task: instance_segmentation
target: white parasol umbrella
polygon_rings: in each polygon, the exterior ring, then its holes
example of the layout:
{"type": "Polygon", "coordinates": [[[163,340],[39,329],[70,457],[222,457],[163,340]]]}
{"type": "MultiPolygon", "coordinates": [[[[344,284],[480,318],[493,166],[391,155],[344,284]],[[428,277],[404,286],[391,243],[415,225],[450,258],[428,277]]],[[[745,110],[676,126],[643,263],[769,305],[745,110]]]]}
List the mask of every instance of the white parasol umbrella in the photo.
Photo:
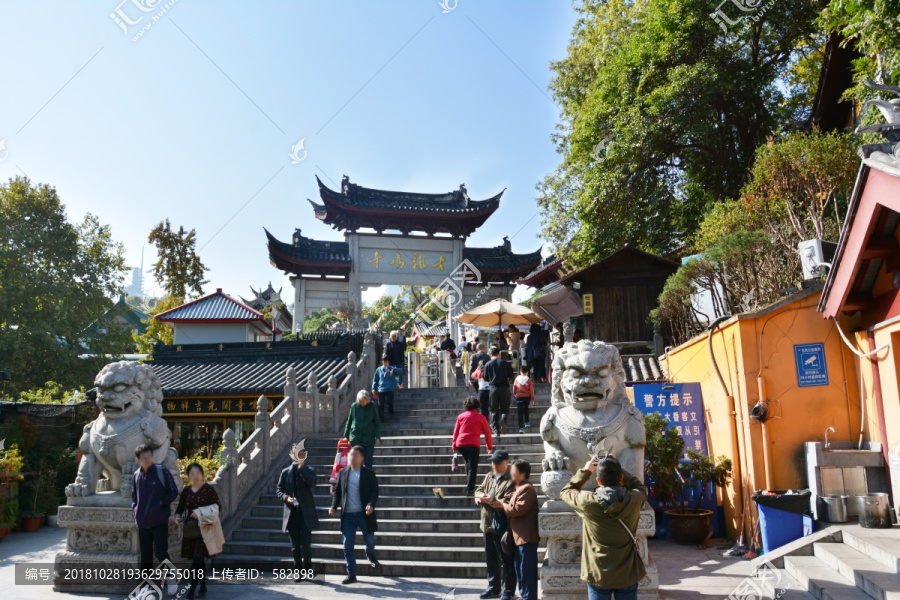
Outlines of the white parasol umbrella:
{"type": "Polygon", "coordinates": [[[461,323],[485,327],[502,327],[510,325],[528,325],[541,322],[542,318],[526,307],[501,299],[495,299],[463,313],[456,319],[461,323]]]}

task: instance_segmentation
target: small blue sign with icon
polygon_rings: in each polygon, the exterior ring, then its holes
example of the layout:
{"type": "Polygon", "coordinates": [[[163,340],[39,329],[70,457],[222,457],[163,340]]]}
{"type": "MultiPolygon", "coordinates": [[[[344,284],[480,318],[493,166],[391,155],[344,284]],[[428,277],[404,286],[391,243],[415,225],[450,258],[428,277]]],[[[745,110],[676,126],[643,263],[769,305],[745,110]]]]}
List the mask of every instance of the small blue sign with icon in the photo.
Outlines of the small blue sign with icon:
{"type": "Polygon", "coordinates": [[[798,382],[798,387],[828,386],[829,381],[825,356],[824,343],[814,343],[812,344],[798,344],[794,345],[795,358],[798,382]]]}

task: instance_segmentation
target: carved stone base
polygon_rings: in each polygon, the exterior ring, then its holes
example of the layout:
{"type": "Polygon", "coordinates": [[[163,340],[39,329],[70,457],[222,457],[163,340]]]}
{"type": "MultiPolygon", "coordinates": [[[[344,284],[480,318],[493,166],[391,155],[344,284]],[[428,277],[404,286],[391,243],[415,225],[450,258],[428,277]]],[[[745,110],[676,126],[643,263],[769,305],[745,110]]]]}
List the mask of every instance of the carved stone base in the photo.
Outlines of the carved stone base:
{"type": "MultiPolygon", "coordinates": [[[[542,506],[539,516],[539,532],[542,540],[546,541],[546,553],[541,572],[542,598],[557,600],[582,599],[586,596],[586,584],[580,579],[580,566],[582,547],[582,519],[570,508],[561,501],[549,501],[542,506]]],[[[649,552],[647,544],[647,536],[655,534],[655,518],[653,510],[646,503],[641,513],[636,536],[638,541],[639,553],[646,567],[647,575],[639,582],[638,595],[641,600],[656,600],[658,596],[659,579],[657,568],[649,552]]]]}
{"type": "MultiPolygon", "coordinates": [[[[108,579],[87,584],[73,583],[63,578],[62,574],[66,568],[76,569],[82,567],[117,569],[140,568],[140,553],[137,529],[129,501],[125,507],[104,493],[76,499],[77,506],[67,505],[58,508],[58,526],[67,527],[66,550],[56,555],[55,559],[57,575],[54,585],[54,591],[79,592],[130,593],[136,584],[127,580],[117,581],[108,579]],[[92,498],[96,506],[87,506],[92,498]]],[[[180,563],[181,529],[172,518],[169,522],[168,551],[172,563],[180,563]]]]}

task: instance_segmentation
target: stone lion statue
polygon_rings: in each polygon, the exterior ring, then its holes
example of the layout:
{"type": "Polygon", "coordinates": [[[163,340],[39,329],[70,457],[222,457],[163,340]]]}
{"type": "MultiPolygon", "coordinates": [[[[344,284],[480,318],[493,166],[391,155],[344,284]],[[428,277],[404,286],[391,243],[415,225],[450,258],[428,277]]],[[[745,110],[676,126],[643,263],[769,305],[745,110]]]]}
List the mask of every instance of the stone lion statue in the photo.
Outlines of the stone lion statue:
{"type": "MultiPolygon", "coordinates": [[[[642,413],[629,401],[625,389],[625,374],[617,347],[605,343],[583,340],[567,343],[556,352],[552,363],[554,376],[551,391],[551,406],[543,417],[540,430],[545,449],[541,482],[544,493],[551,499],[559,499],[560,490],[578,469],[594,455],[614,454],[625,469],[639,478],[643,478],[643,450],[646,439],[642,413]]],[[[597,485],[592,477],[584,489],[591,489],[597,485]]]]}
{"type": "Polygon", "coordinates": [[[159,379],[149,366],[135,362],[121,361],[106,365],[94,379],[97,390],[96,404],[100,412],[98,418],[85,426],[78,445],[84,454],[80,463],[75,481],[66,487],[66,496],[86,496],[105,491],[120,491],[124,494],[136,466],[134,452],[138,445],[147,444],[154,448],[154,462],[170,469],[177,484],[181,482],[178,472],[176,451],[170,447],[171,432],[162,416],[162,394],[159,379]],[[123,486],[125,474],[130,476],[123,486]]]}

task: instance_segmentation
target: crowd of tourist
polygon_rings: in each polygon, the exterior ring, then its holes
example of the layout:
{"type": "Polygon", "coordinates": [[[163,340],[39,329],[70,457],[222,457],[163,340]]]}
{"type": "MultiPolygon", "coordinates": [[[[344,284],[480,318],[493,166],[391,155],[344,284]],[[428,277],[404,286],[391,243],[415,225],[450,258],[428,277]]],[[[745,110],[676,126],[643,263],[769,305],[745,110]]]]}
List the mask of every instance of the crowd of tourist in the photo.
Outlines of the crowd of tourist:
{"type": "MultiPolygon", "coordinates": [[[[470,379],[479,396],[466,397],[452,434],[451,450],[465,461],[467,494],[480,508],[480,528],[483,535],[488,587],[479,597],[513,600],[517,589],[522,600],[536,600],[538,587],[539,495],[530,480],[532,468],[528,461],[493,447],[505,428],[512,396],[515,400],[520,434],[531,425],[529,408],[536,403],[532,372],[537,382],[547,378],[540,359],[552,343],[533,327],[524,343],[514,326],[503,336],[512,359],[525,355],[517,376],[497,346],[487,352],[484,343],[463,348],[470,362],[470,379]],[[490,455],[490,470],[476,487],[482,441],[490,455]]],[[[583,520],[583,543],[581,573],[590,600],[636,600],[638,583],[646,573],[634,537],[647,489],[639,479],[624,471],[616,458],[610,455],[590,459],[563,488],[560,496],[583,520]],[[593,491],[581,491],[593,476],[599,486],[593,491]]],[[[378,479],[373,468],[375,447],[381,443],[381,424],[386,412],[394,415],[394,394],[401,386],[406,341],[396,332],[392,332],[370,390],[360,390],[350,408],[343,435],[351,446],[346,465],[338,471],[328,513],[333,518],[339,510],[346,574],[343,585],[357,582],[356,533],[361,530],[370,567],[381,567],[375,553],[377,528],[378,479]]],[[[179,493],[170,470],[154,463],[152,447],[144,445],[137,447],[132,506],[138,531],[142,568],[151,568],[154,555],[159,562],[167,560],[169,510],[177,497],[176,522],[183,525],[181,557],[192,562],[187,599],[206,595],[205,559],[220,554],[224,540],[217,512],[222,508],[214,488],[206,482],[202,466],[194,462],[185,469],[189,484],[179,493]]],[[[313,494],[317,484],[316,468],[306,464],[307,452],[302,441],[289,452],[291,464],[280,473],[275,492],[283,506],[282,531],[288,534],[298,581],[312,580],[314,573],[311,538],[320,525],[313,494]]],[[[448,335],[442,344],[443,351],[455,352],[456,346],[448,335]]]]}

